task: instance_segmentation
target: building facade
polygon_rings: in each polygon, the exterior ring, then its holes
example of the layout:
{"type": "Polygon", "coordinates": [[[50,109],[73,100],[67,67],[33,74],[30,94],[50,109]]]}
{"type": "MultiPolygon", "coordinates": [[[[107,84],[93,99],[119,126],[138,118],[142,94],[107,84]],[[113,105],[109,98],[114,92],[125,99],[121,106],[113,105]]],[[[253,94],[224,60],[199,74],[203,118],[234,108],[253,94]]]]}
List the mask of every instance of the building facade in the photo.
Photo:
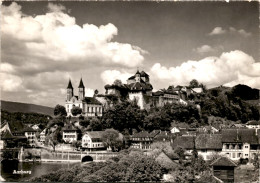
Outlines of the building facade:
{"type": "Polygon", "coordinates": [[[102,141],[102,133],[103,135],[104,131],[90,131],[92,132],[88,132],[82,136],[82,148],[86,149],[90,151],[98,150],[102,150],[106,149],[102,141]]]}
{"type": "Polygon", "coordinates": [[[82,109],[82,115],[85,116],[89,117],[98,116],[102,116],[103,111],[103,107],[101,103],[96,99],[93,97],[85,97],[85,87],[81,78],[78,88],[78,96],[74,95],[74,89],[70,79],[69,81],[67,89],[67,97],[65,106],[67,114],[67,116],[73,116],[72,113],[72,111],[73,107],[78,107],[82,109]]]}

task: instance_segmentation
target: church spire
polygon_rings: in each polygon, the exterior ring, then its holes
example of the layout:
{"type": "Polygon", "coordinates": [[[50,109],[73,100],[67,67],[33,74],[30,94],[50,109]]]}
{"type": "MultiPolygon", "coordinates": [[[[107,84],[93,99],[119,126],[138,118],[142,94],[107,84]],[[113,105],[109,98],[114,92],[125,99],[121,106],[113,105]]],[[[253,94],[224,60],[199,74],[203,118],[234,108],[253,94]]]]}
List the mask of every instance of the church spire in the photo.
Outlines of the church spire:
{"type": "Polygon", "coordinates": [[[73,87],[70,79],[69,78],[69,82],[67,88],[68,89],[73,89],[73,87]]]}
{"type": "Polygon", "coordinates": [[[84,84],[83,83],[82,78],[81,78],[78,88],[85,88],[84,84]]]}

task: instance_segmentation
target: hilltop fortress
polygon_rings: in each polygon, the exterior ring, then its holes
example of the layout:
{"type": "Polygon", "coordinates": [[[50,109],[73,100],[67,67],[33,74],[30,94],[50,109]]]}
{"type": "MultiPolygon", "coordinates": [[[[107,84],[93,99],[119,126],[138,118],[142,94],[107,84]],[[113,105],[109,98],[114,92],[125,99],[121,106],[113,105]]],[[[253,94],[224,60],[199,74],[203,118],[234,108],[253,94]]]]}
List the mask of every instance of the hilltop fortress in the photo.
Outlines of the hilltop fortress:
{"type": "Polygon", "coordinates": [[[141,109],[148,109],[151,107],[160,107],[168,103],[179,103],[187,105],[187,101],[188,97],[191,93],[199,93],[203,90],[201,88],[193,89],[183,86],[170,86],[166,89],[162,89],[155,92],[152,91],[153,87],[150,81],[149,75],[146,72],[137,70],[137,72],[132,76],[127,79],[127,84],[123,84],[120,82],[116,82],[111,85],[105,85],[106,94],[101,94],[95,93],[93,97],[85,97],[85,87],[81,78],[78,88],[78,96],[75,97],[72,84],[70,80],[69,81],[67,89],[66,109],[68,116],[71,115],[71,109],[75,106],[81,107],[83,116],[102,116],[103,110],[113,105],[117,102],[123,99],[131,100],[135,100],[141,109]]]}

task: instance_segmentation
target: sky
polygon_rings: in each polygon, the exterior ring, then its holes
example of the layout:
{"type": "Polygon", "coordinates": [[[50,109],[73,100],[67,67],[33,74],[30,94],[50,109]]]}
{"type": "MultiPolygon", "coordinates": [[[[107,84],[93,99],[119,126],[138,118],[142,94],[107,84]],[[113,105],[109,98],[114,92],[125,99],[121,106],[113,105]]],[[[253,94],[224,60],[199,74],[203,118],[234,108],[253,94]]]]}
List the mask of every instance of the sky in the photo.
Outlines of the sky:
{"type": "Polygon", "coordinates": [[[74,88],[74,92],[76,95],[81,76],[86,88],[86,96],[92,96],[96,88],[101,94],[105,92],[104,85],[113,83],[114,79],[120,79],[123,83],[138,70],[148,72],[154,91],[173,85],[188,85],[193,78],[210,88],[222,85],[231,86],[238,84],[245,84],[251,87],[260,89],[259,35],[259,6],[257,2],[132,2],[86,2],[80,1],[68,2],[27,1],[25,2],[3,2],[1,6],[1,63],[0,67],[1,99],[12,101],[38,104],[53,107],[57,104],[65,104],[67,86],[70,77],[74,88]]]}

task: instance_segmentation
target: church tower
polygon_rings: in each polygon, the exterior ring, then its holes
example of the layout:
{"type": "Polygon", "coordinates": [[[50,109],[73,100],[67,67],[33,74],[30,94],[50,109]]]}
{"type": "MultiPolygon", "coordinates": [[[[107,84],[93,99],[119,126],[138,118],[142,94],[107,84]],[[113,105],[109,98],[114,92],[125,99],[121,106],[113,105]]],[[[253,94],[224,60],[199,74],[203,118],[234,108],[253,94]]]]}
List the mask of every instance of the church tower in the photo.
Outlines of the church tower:
{"type": "Polygon", "coordinates": [[[140,82],[141,77],[140,79],[141,76],[141,73],[139,71],[138,69],[135,75],[135,78],[136,82],[140,82]]]}
{"type": "Polygon", "coordinates": [[[69,81],[67,88],[67,101],[68,101],[74,96],[73,92],[73,88],[70,78],[69,81]]]}
{"type": "Polygon", "coordinates": [[[81,79],[78,87],[79,91],[78,89],[78,94],[79,100],[83,100],[85,97],[85,88],[83,82],[81,77],[81,79]]]}

